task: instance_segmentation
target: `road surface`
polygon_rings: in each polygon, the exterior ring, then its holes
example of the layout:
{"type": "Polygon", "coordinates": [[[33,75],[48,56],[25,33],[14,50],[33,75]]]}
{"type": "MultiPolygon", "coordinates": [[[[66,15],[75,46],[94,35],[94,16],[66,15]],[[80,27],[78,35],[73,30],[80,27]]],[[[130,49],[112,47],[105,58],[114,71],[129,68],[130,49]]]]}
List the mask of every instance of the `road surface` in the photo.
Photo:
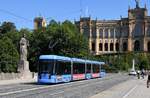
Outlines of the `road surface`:
{"type": "Polygon", "coordinates": [[[123,83],[116,85],[109,89],[99,93],[99,94],[93,96],[90,98],[150,98],[150,88],[147,88],[146,85],[147,77],[144,79],[137,79],[136,77],[132,79],[123,83]]]}
{"type": "MultiPolygon", "coordinates": [[[[104,78],[100,78],[87,80],[77,81],[75,82],[65,83],[54,85],[39,85],[35,82],[27,83],[23,83],[23,81],[20,83],[16,83],[15,85],[15,80],[13,84],[12,84],[2,85],[3,84],[1,81],[0,90],[0,98],[88,98],[98,93],[108,89],[115,85],[120,84],[118,83],[124,82],[132,78],[127,75],[121,74],[112,74],[108,75],[104,78]]],[[[5,81],[3,81],[4,83],[5,84],[5,81]]],[[[11,82],[13,81],[8,81],[11,82]]],[[[7,80],[6,82],[8,82],[7,80]]]]}

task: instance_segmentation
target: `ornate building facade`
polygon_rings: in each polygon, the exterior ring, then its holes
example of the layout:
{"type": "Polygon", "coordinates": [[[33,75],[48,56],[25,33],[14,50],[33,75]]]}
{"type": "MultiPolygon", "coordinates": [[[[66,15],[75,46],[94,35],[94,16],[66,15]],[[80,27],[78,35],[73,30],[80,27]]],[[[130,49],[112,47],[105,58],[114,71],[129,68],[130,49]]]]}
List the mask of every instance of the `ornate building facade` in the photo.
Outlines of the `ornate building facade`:
{"type": "Polygon", "coordinates": [[[129,8],[128,11],[128,17],[126,18],[122,18],[122,16],[120,20],[96,20],[98,19],[93,20],[89,17],[84,17],[80,18],[80,21],[76,21],[75,23],[79,29],[81,33],[87,37],[89,41],[89,50],[90,50],[92,54],[96,55],[118,53],[133,52],[131,51],[142,52],[150,52],[150,16],[148,16],[148,11],[146,7],[142,8],[139,6],[139,2],[136,0],[136,7],[132,9],[129,8]]]}

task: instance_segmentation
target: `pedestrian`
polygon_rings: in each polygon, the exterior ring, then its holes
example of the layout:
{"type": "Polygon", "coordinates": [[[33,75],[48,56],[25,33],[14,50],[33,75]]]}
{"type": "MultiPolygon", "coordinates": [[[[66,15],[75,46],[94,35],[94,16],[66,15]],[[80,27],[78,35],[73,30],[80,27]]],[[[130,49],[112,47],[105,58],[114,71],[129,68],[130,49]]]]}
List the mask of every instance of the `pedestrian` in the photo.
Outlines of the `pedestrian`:
{"type": "Polygon", "coordinates": [[[143,68],[141,71],[141,75],[144,80],[144,75],[145,73],[143,68]]]}
{"type": "Polygon", "coordinates": [[[150,72],[148,70],[148,74],[147,83],[147,88],[149,88],[150,76],[150,72]]]}
{"type": "Polygon", "coordinates": [[[140,71],[138,69],[137,74],[138,79],[140,79],[140,71]]]}

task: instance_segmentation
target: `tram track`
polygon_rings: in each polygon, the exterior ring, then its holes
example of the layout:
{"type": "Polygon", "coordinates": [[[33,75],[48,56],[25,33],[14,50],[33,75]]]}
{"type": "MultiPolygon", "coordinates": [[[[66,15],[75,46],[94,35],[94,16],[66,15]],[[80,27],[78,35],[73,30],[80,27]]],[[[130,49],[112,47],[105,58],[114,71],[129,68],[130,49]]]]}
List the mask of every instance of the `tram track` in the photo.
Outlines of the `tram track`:
{"type": "MultiPolygon", "coordinates": [[[[20,84],[10,85],[0,86],[0,94],[4,92],[5,89],[5,93],[7,90],[7,92],[11,91],[12,88],[13,90],[13,91],[25,89],[27,89],[39,87],[44,87],[42,86],[46,87],[45,86],[47,87],[47,85],[39,85],[35,83],[33,83],[33,85],[29,83],[28,85],[28,83],[24,84],[26,83],[22,83],[20,84]]],[[[68,84],[66,85],[70,84],[74,84],[76,87],[78,85],[75,85],[76,83],[74,82],[79,82],[81,86],[82,85],[85,84],[86,81],[88,83],[89,80],[82,80],[80,81],[76,81],[67,83],[59,84],[52,85],[48,85],[49,88],[53,87],[62,86],[68,84]]],[[[116,76],[107,76],[109,77],[105,77],[105,81],[107,78],[110,79],[114,77],[116,76]]],[[[92,79],[93,80],[90,80],[94,82],[98,80],[96,79],[92,79]]],[[[99,79],[102,81],[103,81],[103,79],[99,79]]]]}
{"type": "MultiPolygon", "coordinates": [[[[2,84],[0,87],[0,94],[6,92],[7,90],[7,92],[11,91],[12,88],[13,90],[14,91],[24,89],[28,89],[38,87],[39,87],[43,86],[41,87],[46,86],[48,85],[38,85],[37,83],[20,83],[20,84],[6,85],[3,86],[2,84]],[[5,90],[5,91],[4,92],[4,90],[5,90]]],[[[84,80],[82,81],[83,80],[79,81],[71,82],[62,84],[50,85],[49,84],[48,87],[59,86],[62,85],[60,86],[67,84],[78,82],[82,82],[81,83],[84,81],[88,81],[89,80],[84,80]]],[[[105,78],[111,78],[109,76],[105,78]]],[[[114,76],[113,75],[113,77],[114,77],[114,76]]]]}
{"type": "MultiPolygon", "coordinates": [[[[44,98],[42,97],[38,97],[38,96],[42,96],[40,95],[47,96],[53,96],[61,94],[64,94],[66,92],[70,92],[71,94],[72,90],[76,90],[79,89],[79,90],[84,88],[88,89],[90,85],[91,86],[98,85],[97,89],[101,88],[102,86],[103,88],[103,84],[110,83],[108,84],[114,85],[112,84],[116,82],[114,81],[118,81],[118,83],[120,79],[119,79],[121,75],[115,74],[113,75],[108,75],[108,76],[104,78],[100,78],[99,80],[99,78],[95,79],[87,80],[72,82],[62,84],[52,85],[40,85],[22,84],[16,85],[17,87],[16,89],[15,86],[12,86],[12,89],[11,87],[0,89],[0,97],[11,98],[11,97],[14,98],[27,98],[27,95],[30,98],[30,97],[32,98],[36,98],[34,97],[40,98],[44,98]],[[99,85],[100,84],[101,84],[100,86],[99,85]],[[37,96],[35,95],[39,95],[37,96]]],[[[52,97],[47,97],[50,98],[52,97]]],[[[53,97],[56,98],[58,97],[53,97]]]]}

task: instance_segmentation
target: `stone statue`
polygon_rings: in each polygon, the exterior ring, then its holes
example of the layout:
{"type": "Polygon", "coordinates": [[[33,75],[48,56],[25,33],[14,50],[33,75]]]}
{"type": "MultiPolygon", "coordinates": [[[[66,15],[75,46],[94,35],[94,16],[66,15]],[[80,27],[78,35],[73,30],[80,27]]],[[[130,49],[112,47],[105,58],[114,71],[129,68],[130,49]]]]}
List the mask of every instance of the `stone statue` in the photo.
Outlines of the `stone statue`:
{"type": "Polygon", "coordinates": [[[26,40],[25,35],[21,38],[20,43],[20,60],[27,61],[27,46],[29,46],[29,42],[26,40]]]}
{"type": "Polygon", "coordinates": [[[136,4],[136,8],[139,8],[139,4],[140,0],[135,0],[136,4]]]}
{"type": "Polygon", "coordinates": [[[20,59],[18,67],[18,72],[20,73],[21,77],[21,78],[25,79],[23,78],[28,78],[32,76],[30,71],[29,68],[29,62],[27,60],[27,47],[29,46],[29,42],[28,41],[25,37],[25,36],[24,34],[20,41],[20,59]]]}

